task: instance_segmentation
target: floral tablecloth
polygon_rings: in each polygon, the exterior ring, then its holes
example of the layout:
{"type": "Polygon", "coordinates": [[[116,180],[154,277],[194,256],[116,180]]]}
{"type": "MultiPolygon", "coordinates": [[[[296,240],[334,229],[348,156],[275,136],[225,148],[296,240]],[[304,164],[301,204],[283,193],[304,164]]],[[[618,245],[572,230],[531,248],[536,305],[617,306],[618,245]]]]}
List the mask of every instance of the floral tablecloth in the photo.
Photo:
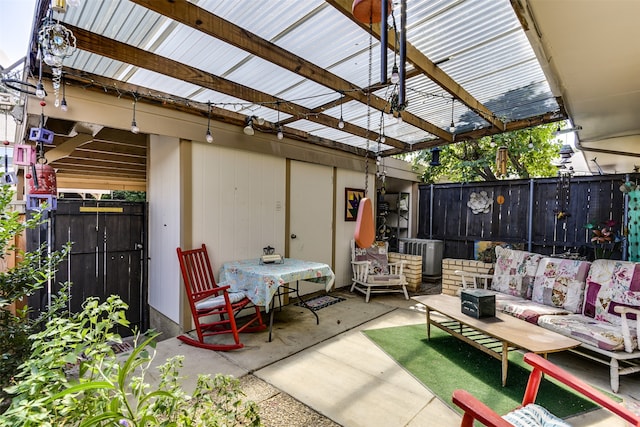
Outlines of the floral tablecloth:
{"type": "Polygon", "coordinates": [[[272,298],[277,293],[278,287],[301,280],[323,283],[327,292],[333,286],[335,275],[331,268],[326,264],[295,259],[285,258],[283,263],[261,264],[259,259],[252,259],[228,262],[223,264],[220,273],[220,285],[230,285],[232,291],[243,291],[255,305],[262,306],[269,310],[272,298]]]}

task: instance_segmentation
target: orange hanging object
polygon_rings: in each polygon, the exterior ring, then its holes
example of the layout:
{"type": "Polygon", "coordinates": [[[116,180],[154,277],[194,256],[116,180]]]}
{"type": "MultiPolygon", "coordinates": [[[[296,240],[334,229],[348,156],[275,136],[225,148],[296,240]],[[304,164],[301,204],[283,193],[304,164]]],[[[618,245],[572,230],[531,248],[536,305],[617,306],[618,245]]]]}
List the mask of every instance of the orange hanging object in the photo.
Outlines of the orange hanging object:
{"type": "Polygon", "coordinates": [[[359,202],[354,239],[359,248],[368,248],[375,242],[375,229],[372,203],[370,198],[362,198],[359,202]]]}
{"type": "MultiPolygon", "coordinates": [[[[382,18],[382,10],[381,0],[354,0],[352,7],[352,12],[356,20],[364,24],[375,23],[379,23],[382,18]]],[[[387,9],[390,13],[392,6],[392,1],[388,0],[388,5],[387,9]]]]}

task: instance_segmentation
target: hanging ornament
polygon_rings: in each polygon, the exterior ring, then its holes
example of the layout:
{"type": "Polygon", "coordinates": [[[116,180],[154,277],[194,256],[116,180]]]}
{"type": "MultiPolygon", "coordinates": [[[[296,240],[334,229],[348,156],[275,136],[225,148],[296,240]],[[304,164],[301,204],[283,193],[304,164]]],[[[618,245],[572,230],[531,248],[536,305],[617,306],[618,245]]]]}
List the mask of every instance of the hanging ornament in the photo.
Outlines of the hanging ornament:
{"type": "Polygon", "coordinates": [[[507,171],[508,150],[506,146],[502,146],[498,148],[496,155],[496,168],[498,176],[502,176],[506,175],[507,171]]]}
{"type": "MultiPolygon", "coordinates": [[[[62,70],[64,59],[72,55],[76,48],[76,39],[72,32],[63,25],[53,20],[52,11],[57,9],[53,8],[45,19],[38,33],[38,38],[40,59],[52,68],[52,80],[55,96],[54,107],[60,107],[59,93],[63,71],[62,70]]],[[[59,3],[58,10],[62,7],[66,12],[66,3],[63,1],[53,3],[59,3]]]]}
{"type": "MultiPolygon", "coordinates": [[[[382,4],[381,0],[355,0],[352,5],[352,12],[356,20],[364,24],[375,23],[380,23],[382,18],[382,4]]],[[[391,12],[392,4],[391,0],[387,0],[387,10],[391,12]]]]}

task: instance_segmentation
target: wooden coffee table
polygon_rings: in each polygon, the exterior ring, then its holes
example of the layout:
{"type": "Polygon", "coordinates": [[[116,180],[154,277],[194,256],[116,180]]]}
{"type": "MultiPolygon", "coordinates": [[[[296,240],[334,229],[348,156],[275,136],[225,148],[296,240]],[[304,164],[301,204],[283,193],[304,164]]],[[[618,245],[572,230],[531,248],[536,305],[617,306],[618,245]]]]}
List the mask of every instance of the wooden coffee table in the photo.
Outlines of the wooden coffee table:
{"type": "Polygon", "coordinates": [[[426,306],[426,315],[427,337],[430,340],[431,325],[438,327],[459,339],[502,361],[502,386],[506,385],[508,362],[508,352],[516,349],[520,349],[543,355],[546,359],[548,353],[558,352],[574,348],[580,345],[579,341],[573,339],[535,325],[507,314],[497,313],[495,317],[477,319],[462,313],[460,298],[448,295],[439,294],[415,296],[412,299],[426,306]],[[434,317],[430,312],[436,312],[442,315],[434,317]]]}

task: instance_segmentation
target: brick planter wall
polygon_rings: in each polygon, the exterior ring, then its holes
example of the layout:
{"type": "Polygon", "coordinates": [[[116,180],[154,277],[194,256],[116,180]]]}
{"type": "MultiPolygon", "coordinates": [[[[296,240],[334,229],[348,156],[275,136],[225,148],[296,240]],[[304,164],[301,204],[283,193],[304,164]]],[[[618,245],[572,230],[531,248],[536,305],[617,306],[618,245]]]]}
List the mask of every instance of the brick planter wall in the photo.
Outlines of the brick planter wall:
{"type": "Polygon", "coordinates": [[[412,292],[416,292],[421,288],[422,280],[422,256],[420,255],[400,254],[402,253],[388,252],[388,261],[391,263],[402,260],[406,261],[403,268],[403,273],[408,281],[407,290],[412,292]]]}
{"type": "Polygon", "coordinates": [[[487,274],[492,272],[493,264],[474,260],[468,260],[445,258],[442,262],[442,294],[457,295],[461,286],[461,277],[453,272],[456,270],[462,270],[477,273],[487,274]]]}

